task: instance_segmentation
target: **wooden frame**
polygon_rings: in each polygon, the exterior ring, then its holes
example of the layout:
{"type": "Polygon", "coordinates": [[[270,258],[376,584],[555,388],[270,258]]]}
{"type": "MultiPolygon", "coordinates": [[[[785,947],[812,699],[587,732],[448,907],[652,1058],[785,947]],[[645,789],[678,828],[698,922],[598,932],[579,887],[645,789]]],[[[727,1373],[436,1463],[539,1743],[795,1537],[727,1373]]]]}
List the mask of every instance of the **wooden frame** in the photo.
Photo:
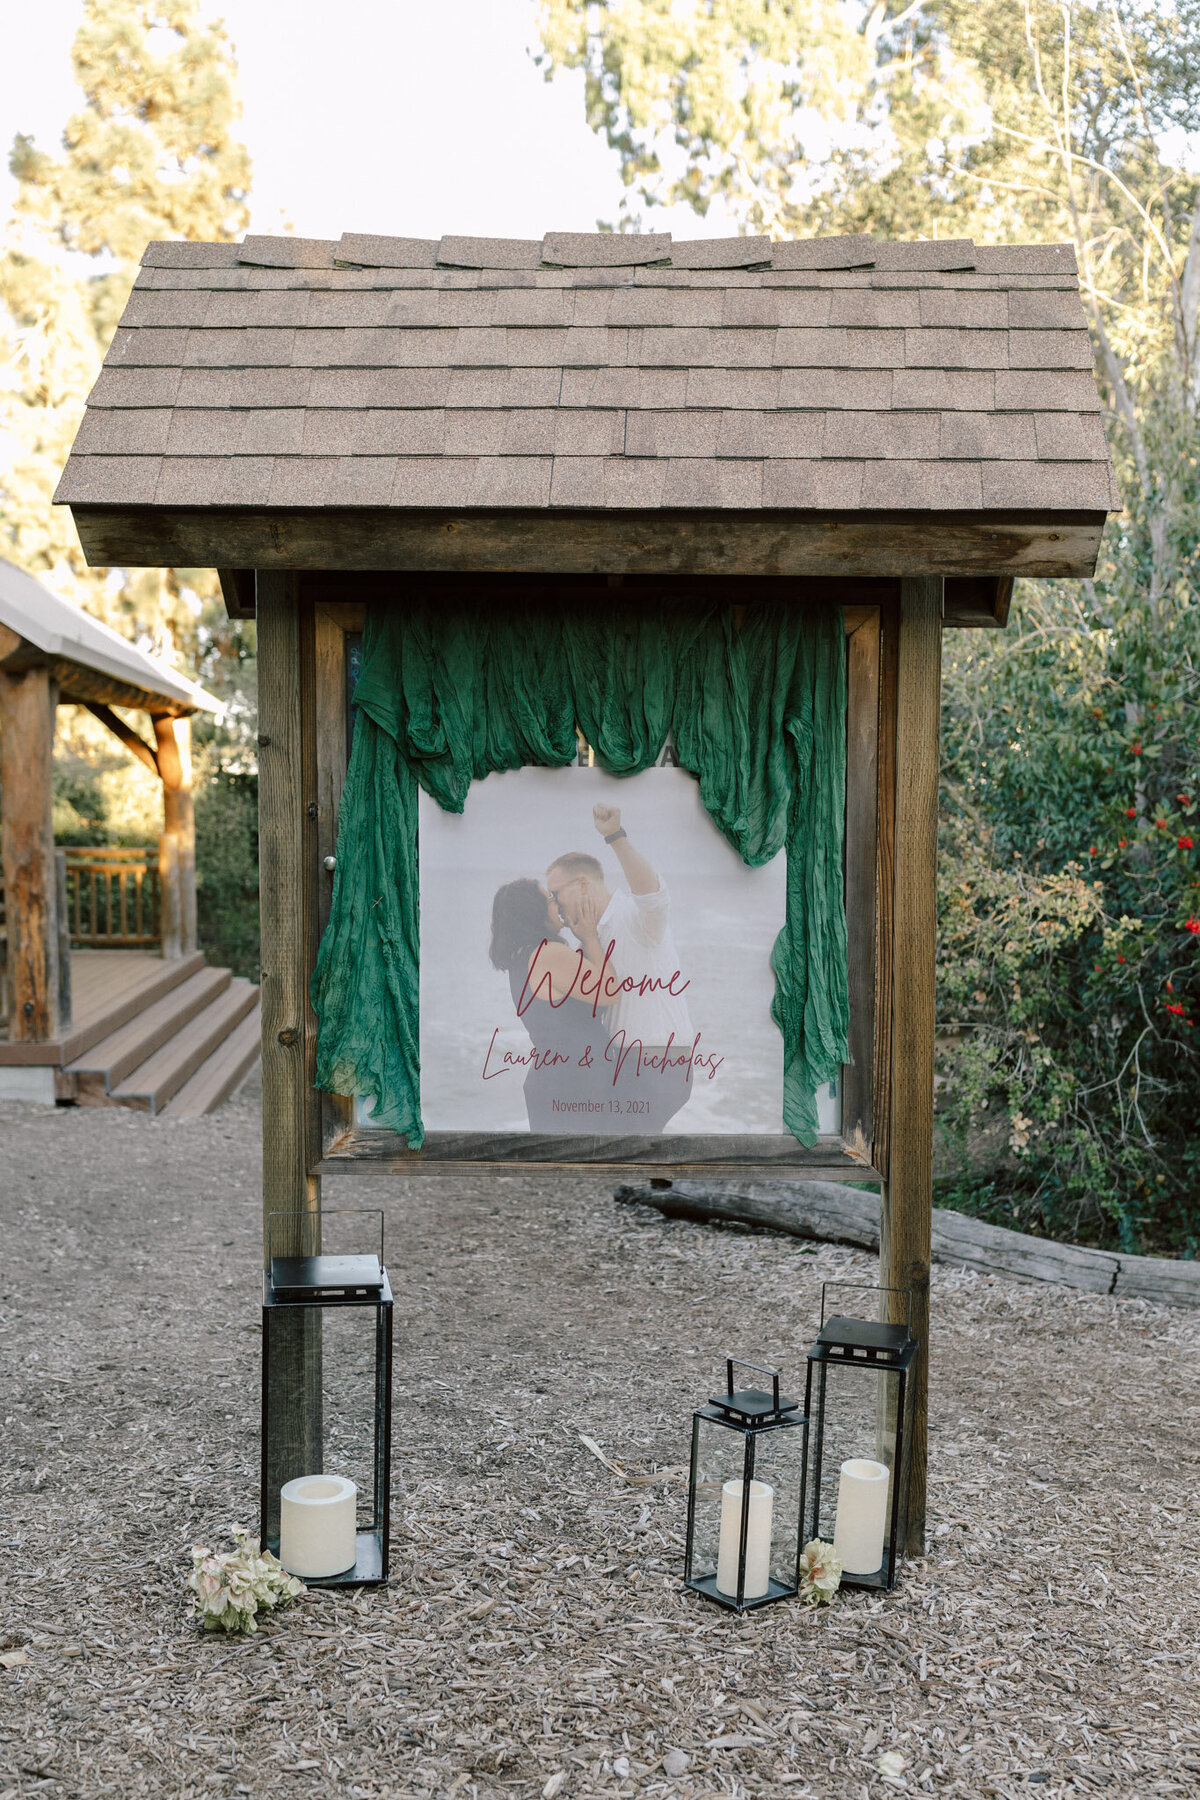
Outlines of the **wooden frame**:
{"type": "MultiPolygon", "coordinates": [[[[883,1180],[875,1123],[887,1115],[878,1088],[890,1065],[890,1044],[879,1044],[876,1023],[880,979],[877,928],[879,846],[890,841],[893,811],[890,796],[880,790],[880,771],[894,764],[879,751],[881,646],[895,631],[897,583],[812,582],[795,595],[800,604],[843,603],[848,640],[849,746],[847,788],[846,876],[851,928],[850,959],[851,1060],[842,1071],[842,1132],[807,1150],[790,1136],[692,1137],[623,1140],[477,1133],[429,1133],[423,1151],[413,1153],[397,1135],[355,1125],[353,1101],[324,1093],[313,1100],[320,1113],[320,1154],[314,1173],[353,1163],[431,1174],[459,1174],[485,1167],[528,1173],[553,1168],[604,1175],[698,1172],[743,1175],[755,1169],[830,1179],[883,1180]]],[[[332,879],[322,865],[336,848],[338,808],[347,765],[345,657],[347,638],[362,629],[364,601],[330,596],[360,591],[359,579],[315,573],[298,579],[299,656],[311,640],[313,727],[315,782],[314,851],[304,862],[318,938],[329,917],[332,879]]],[[[502,577],[481,577],[471,585],[484,604],[492,581],[504,585],[502,577]]],[[[360,586],[380,591],[368,577],[360,586]]],[[[395,593],[394,577],[383,590],[395,593]]]]}

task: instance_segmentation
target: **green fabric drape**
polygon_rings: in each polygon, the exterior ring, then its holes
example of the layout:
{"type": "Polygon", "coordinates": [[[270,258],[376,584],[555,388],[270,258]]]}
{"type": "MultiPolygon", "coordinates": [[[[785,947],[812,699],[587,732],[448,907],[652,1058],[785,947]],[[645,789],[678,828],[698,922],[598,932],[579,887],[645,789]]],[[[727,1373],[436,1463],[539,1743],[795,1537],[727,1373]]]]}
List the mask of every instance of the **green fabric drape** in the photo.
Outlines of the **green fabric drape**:
{"type": "Polygon", "coordinates": [[[759,866],[787,848],[786,916],[771,958],[777,987],[771,1011],[784,1039],[784,1125],[805,1144],[817,1138],[816,1089],[837,1075],[846,1055],[847,985],[842,860],[845,775],[845,643],[840,609],[809,613],[769,601],[738,610],[726,603],[660,601],[605,613],[537,603],[509,609],[425,597],[367,614],[352,756],[341,804],[332,908],[310,989],[319,1024],[317,1087],[374,1099],[373,1120],[420,1146],[418,786],[449,811],[462,812],[471,781],[529,764],[561,766],[576,758],[577,725],[605,768],[621,776],[652,767],[670,733],[682,766],[697,776],[704,806],[747,865],[759,866]]]}

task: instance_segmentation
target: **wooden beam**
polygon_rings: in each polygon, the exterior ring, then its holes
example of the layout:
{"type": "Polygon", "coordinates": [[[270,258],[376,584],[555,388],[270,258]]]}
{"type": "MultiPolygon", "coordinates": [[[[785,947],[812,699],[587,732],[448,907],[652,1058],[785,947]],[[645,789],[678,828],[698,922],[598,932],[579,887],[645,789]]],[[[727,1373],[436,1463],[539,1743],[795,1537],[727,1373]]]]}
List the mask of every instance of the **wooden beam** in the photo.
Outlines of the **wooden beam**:
{"type": "Polygon", "coordinates": [[[312,1098],[306,1079],[307,1043],[316,1028],[307,993],[311,929],[306,920],[304,852],[306,832],[301,707],[300,624],[296,577],[288,573],[260,572],[257,578],[259,709],[259,816],[263,1101],[265,1121],[263,1156],[264,1252],[266,1248],[266,1215],[272,1212],[299,1214],[319,1210],[320,1183],[308,1154],[312,1098]]]}
{"type": "Polygon", "coordinates": [[[232,619],[251,620],[255,619],[255,578],[253,569],[218,568],[218,577],[228,616],[232,619]]]}
{"type": "MultiPolygon", "coordinates": [[[[929,1273],[931,1252],[936,943],[936,896],[943,582],[932,576],[902,581],[897,645],[892,1047],[890,1152],[881,1219],[881,1280],[883,1285],[911,1291],[913,1332],[920,1344],[911,1379],[913,1396],[907,1499],[907,1554],[924,1553],[928,1430],[929,1273]]],[[[891,1316],[903,1319],[908,1307],[897,1303],[891,1316]]]]}
{"type": "Polygon", "coordinates": [[[750,1178],[751,1172],[850,1181],[879,1181],[881,1173],[857,1155],[841,1135],[821,1137],[813,1147],[805,1147],[789,1136],[729,1135],[622,1138],[552,1136],[531,1133],[429,1132],[422,1150],[412,1151],[403,1136],[384,1130],[351,1126],[330,1139],[325,1148],[325,1168],[351,1161],[391,1167],[407,1175],[436,1175],[451,1171],[532,1173],[552,1168],[561,1173],[609,1174],[727,1176],[750,1178]]]}
{"type": "Polygon", "coordinates": [[[189,956],[197,949],[197,928],[194,809],[192,783],[190,718],[155,714],[152,719],[157,747],[156,764],[163,786],[164,828],[160,839],[159,858],[163,955],[167,960],[189,956]]]}
{"type": "MultiPolygon", "coordinates": [[[[271,1254],[313,1254],[320,1250],[320,1180],[312,1147],[318,1128],[308,1074],[315,1021],[306,997],[312,942],[305,882],[306,811],[302,705],[301,632],[296,576],[266,571],[257,577],[259,731],[258,736],[263,1121],[262,1186],[264,1263],[271,1254]]],[[[273,1325],[274,1382],[271,1405],[276,1424],[263,1509],[269,1535],[278,1530],[280,1487],[294,1477],[323,1467],[322,1342],[319,1308],[284,1309],[276,1314],[273,1325]]]]}
{"type": "Polygon", "coordinates": [[[75,506],[71,511],[90,565],[209,566],[236,568],[441,571],[579,574],[670,573],[728,575],[957,575],[1010,573],[1048,577],[1090,577],[1094,572],[1106,514],[1073,512],[1054,516],[909,513],[816,515],[757,512],[580,513],[570,511],[434,513],[348,508],[278,510],[75,506]]]}
{"type": "Polygon", "coordinates": [[[83,700],[82,705],[158,778],[160,774],[159,764],[155,752],[134,729],[123,721],[105,704],[92,700],[83,700]]]}
{"type": "Polygon", "coordinates": [[[52,764],[56,695],[48,670],[44,666],[15,674],[0,669],[0,866],[3,870],[11,1011],[9,1034],[12,1044],[41,1043],[58,1038],[61,1025],[58,908],[52,810],[52,764]]]}
{"type": "Polygon", "coordinates": [[[981,575],[971,576],[947,577],[945,585],[943,629],[1001,629],[1006,625],[1013,580],[1012,576],[981,575]]]}

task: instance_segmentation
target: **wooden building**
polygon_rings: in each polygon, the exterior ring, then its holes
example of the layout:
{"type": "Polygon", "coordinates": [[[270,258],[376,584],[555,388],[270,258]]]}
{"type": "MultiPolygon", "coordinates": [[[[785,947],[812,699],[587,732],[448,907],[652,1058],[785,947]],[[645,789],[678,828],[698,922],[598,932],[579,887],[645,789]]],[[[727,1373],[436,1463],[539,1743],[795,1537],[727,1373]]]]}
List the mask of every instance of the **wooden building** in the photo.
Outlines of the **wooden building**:
{"type": "Polygon", "coordinates": [[[190,1114],[219,1102],[253,1065],[256,989],[224,970],[208,969],[197,945],[195,834],[192,792],[191,718],[220,705],[203,688],[156,656],[150,655],[10,563],[0,563],[0,1098],[118,1104],[190,1114]],[[155,855],[112,848],[55,851],[52,811],[52,757],[58,703],[82,704],[162,783],[164,819],[155,855]],[[113,708],[146,714],[148,729],[140,732],[113,708]]]}
{"type": "MultiPolygon", "coordinates": [[[[840,1129],[809,1148],[782,1140],[673,1154],[670,1139],[641,1147],[639,1167],[728,1169],[756,1163],[880,1184],[886,1281],[915,1290],[917,1336],[928,1342],[940,652],[942,630],[1003,627],[1014,577],[1090,576],[1114,490],[1070,246],[979,248],[968,241],[893,243],[848,237],[778,243],[758,238],[675,243],[668,235],[550,234],[540,241],[345,235],[338,243],[254,236],[239,244],[152,243],[56,495],[70,506],[91,563],[218,565],[230,611],[258,618],[263,939],[264,1207],[315,1208],[323,1172],[356,1156],[450,1171],[471,1160],[471,1145],[428,1140],[422,1152],[365,1129],[346,1100],[316,1093],[309,981],[327,914],[348,728],[347,660],[367,604],[395,606],[438,583],[487,607],[499,594],[723,594],[747,606],[767,593],[809,610],[841,607],[848,641],[845,903],[849,929],[850,1030],[840,1129]]],[[[924,1356],[908,1524],[915,1543],[924,1531],[924,1356]]],[[[552,1152],[491,1143],[478,1153],[509,1168],[545,1166],[552,1152]]],[[[606,1170],[629,1163],[574,1140],[558,1163],[606,1170]]]]}

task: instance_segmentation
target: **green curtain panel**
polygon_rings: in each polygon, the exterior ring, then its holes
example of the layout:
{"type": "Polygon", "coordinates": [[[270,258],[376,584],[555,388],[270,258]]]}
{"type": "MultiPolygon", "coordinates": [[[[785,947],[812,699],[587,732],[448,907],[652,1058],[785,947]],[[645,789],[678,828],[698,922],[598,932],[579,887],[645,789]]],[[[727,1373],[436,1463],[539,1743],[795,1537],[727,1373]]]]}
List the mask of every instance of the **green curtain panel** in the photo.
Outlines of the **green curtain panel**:
{"type": "Polygon", "coordinates": [[[418,787],[449,811],[462,812],[471,781],[523,765],[565,766],[578,755],[577,727],[608,771],[627,776],[653,765],[671,734],[681,765],[697,777],[706,810],[747,864],[756,867],[787,850],[786,917],[771,958],[777,987],[772,1012],[784,1042],[784,1125],[803,1144],[817,1136],[816,1090],[837,1075],[846,1056],[847,985],[843,866],[846,717],[845,638],[840,608],[809,612],[782,604],[662,600],[602,610],[539,602],[504,607],[426,596],[368,612],[352,754],[341,805],[332,909],[310,988],[318,1023],[317,1087],[374,1100],[373,1122],[405,1135],[414,1149],[424,1142],[420,1097],[418,787]]]}

